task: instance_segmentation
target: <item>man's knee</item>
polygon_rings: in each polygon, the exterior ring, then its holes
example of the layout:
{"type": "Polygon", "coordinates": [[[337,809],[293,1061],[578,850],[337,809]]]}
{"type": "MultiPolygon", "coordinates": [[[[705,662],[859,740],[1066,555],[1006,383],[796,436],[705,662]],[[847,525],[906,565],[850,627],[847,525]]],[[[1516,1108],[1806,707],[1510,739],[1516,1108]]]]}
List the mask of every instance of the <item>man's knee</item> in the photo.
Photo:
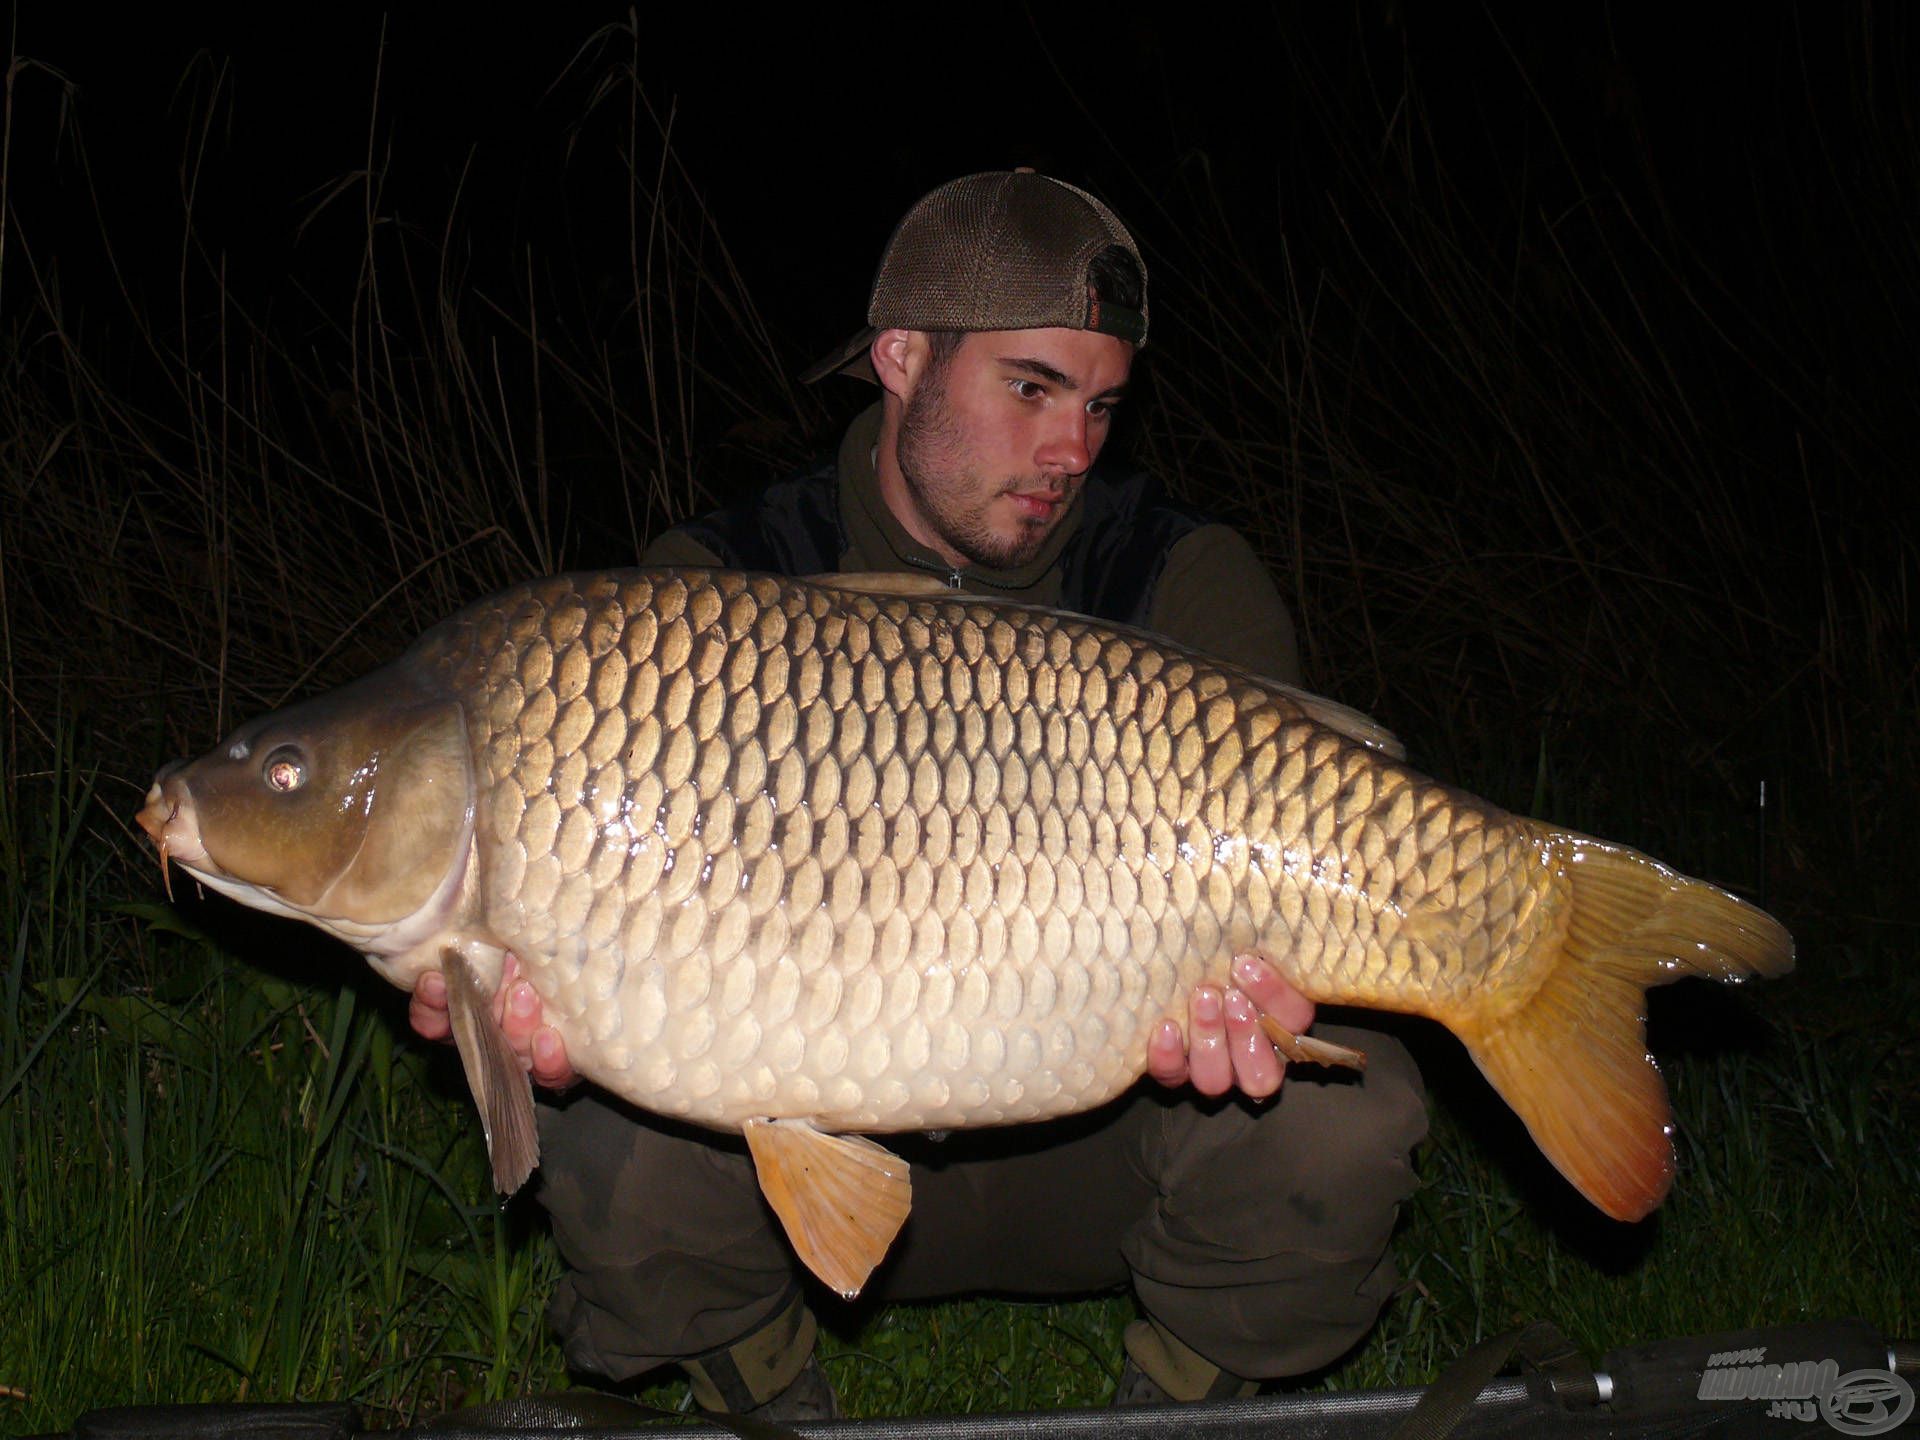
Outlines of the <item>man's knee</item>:
{"type": "Polygon", "coordinates": [[[1411,1056],[1395,1038],[1376,1031],[1327,1025],[1314,1033],[1367,1052],[1369,1065],[1358,1083],[1307,1082],[1288,1096],[1302,1111],[1287,1134],[1264,1136],[1275,1204],[1286,1214],[1294,1247],[1357,1255],[1382,1254],[1403,1203],[1418,1185],[1410,1157],[1428,1130],[1425,1088],[1411,1056]]]}
{"type": "Polygon", "coordinates": [[[1169,1112],[1160,1164],[1161,1216],[1167,1238],[1200,1264],[1210,1249],[1228,1266],[1265,1255],[1304,1249],[1325,1254],[1380,1253],[1399,1207],[1415,1186],[1409,1155],[1427,1130],[1425,1096],[1418,1072],[1403,1046],[1386,1034],[1347,1027],[1324,1027],[1325,1038],[1367,1051],[1368,1067],[1360,1077],[1290,1077],[1278,1100],[1263,1110],[1236,1103],[1208,1113],[1184,1106],[1169,1112]]]}
{"type": "Polygon", "coordinates": [[[1386,1250],[1401,1204],[1417,1185],[1409,1156],[1427,1129],[1424,1089],[1405,1047],[1380,1032],[1329,1026],[1316,1034],[1367,1051],[1369,1066],[1360,1081],[1290,1078],[1279,1101],[1266,1112],[1233,1105],[1207,1115],[1183,1106],[1170,1112],[1160,1178],[1162,1201],[1128,1237],[1125,1249],[1142,1302],[1155,1317],[1198,1352],[1235,1373],[1257,1377],[1296,1373],[1330,1361],[1364,1334],[1390,1293],[1396,1272],[1386,1250]]]}

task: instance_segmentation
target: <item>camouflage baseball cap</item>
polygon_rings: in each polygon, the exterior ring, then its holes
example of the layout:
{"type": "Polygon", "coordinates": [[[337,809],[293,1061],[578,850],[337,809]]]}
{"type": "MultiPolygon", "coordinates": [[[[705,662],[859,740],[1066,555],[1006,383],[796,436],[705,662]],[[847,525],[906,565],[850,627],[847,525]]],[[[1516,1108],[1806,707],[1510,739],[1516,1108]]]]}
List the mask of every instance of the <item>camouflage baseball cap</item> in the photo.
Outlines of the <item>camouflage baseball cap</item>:
{"type": "Polygon", "coordinates": [[[1142,348],[1146,340],[1145,265],[1128,230],[1105,205],[1081,189],[1026,169],[968,175],[941,186],[917,202],[894,230],[875,276],[866,327],[801,375],[804,384],[837,372],[874,381],[868,352],[875,335],[887,329],[983,331],[1061,327],[1100,331],[1142,348]],[[1139,266],[1143,293],[1137,311],[1102,298],[1090,282],[1088,270],[1095,257],[1117,245],[1139,266]]]}

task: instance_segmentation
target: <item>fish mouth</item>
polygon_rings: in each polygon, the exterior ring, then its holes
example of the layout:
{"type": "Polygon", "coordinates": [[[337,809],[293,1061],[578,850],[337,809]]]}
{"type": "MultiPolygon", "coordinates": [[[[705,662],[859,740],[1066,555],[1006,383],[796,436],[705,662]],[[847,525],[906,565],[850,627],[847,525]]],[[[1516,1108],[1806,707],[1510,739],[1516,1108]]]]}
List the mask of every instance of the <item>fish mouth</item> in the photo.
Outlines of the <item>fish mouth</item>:
{"type": "Polygon", "coordinates": [[[223,869],[207,852],[192,794],[178,772],[186,768],[185,762],[176,761],[159,771],[135,819],[156,846],[161,867],[163,888],[170,903],[173,899],[170,867],[176,864],[199,883],[255,909],[299,919],[314,920],[311,915],[284,902],[267,889],[244,882],[223,869]]]}
{"type": "Polygon", "coordinates": [[[159,771],[135,819],[154,844],[158,854],[163,884],[168,900],[172,899],[170,864],[176,862],[197,878],[212,879],[222,874],[206,852],[191,794],[179,772],[185,768],[184,762],[176,761],[159,771]]]}

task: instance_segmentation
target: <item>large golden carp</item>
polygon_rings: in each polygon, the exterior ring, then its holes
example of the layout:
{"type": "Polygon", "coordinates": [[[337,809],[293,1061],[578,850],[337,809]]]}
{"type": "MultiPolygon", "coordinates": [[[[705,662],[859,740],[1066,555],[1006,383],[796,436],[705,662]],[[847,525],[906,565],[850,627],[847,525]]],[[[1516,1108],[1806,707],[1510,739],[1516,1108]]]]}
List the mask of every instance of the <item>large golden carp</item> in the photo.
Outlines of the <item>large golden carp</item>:
{"type": "Polygon", "coordinates": [[[1630,850],[1521,819],[1406,768],[1390,738],[1355,713],[1125,629],[871,576],[805,581],[730,572],[646,570],[564,576],[505,591],[436,626],[394,663],[346,687],[244,725],[207,757],[162,771],[139,818],[166,858],[240,902],[309,921],[357,948],[396,986],[445,969],[455,1030],[503,1190],[518,1187],[537,1159],[529,1086],[488,1007],[512,951],[582,1074],[646,1109],[747,1135],[763,1186],[804,1260],[842,1293],[857,1292],[908,1211],[906,1166],[854,1134],[1033,1121],[1101,1105],[1142,1076],[1151,1030],[1202,982],[1224,984],[1235,953],[1261,951],[1309,999],[1425,1014],[1455,1032],[1563,1174],[1608,1215],[1634,1220],[1659,1204],[1673,1172],[1665,1088],[1643,1042],[1644,988],[1691,974],[1731,979],[1790,968],[1790,937],[1766,914],[1630,850]]]}

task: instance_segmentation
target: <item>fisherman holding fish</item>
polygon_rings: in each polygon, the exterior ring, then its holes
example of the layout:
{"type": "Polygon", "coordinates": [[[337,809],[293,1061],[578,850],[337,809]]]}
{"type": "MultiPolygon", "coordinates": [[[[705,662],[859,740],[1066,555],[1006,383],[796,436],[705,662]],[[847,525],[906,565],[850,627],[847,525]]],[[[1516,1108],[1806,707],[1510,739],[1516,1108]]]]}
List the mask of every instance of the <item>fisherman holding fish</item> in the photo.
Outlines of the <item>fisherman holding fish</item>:
{"type": "Polygon", "coordinates": [[[414,997],[415,1028],[454,1037],[503,1193],[535,1172],[567,1266],[551,1311],[573,1363],[621,1379],[678,1360],[703,1406],[791,1420],[834,1413],[795,1261],[840,1295],[1064,1294],[1131,1284],[1145,1316],[1127,1331],[1121,1401],[1229,1395],[1331,1362],[1366,1331],[1393,1283],[1385,1248],[1426,1120],[1417,1073],[1388,1036],[1311,1024],[1311,1001],[1422,1015],[1449,1028],[1565,1179],[1608,1216],[1633,1223],[1662,1203],[1675,1175],[1671,1106],[1645,1036],[1646,990],[1692,976],[1734,983],[1791,969],[1792,938],[1771,915],[1637,851],[1507,811],[1412,769],[1397,741],[1365,716],[1290,685],[1286,613],[1244,541],[1165,502],[1147,480],[1093,472],[1147,323],[1144,267],[1120,223],[1085,193],[1024,171],[953,181],[909,212],[883,259],[864,331],[814,371],[871,374],[882,394],[828,464],[656,541],[650,567],[541,577],[473,602],[375,672],[241,725],[208,754],[161,768],[137,816],[162,860],[233,900],[321,927],[414,997]],[[1277,1059],[1369,1068],[1361,1081],[1278,1084],[1277,1059]],[[595,1083],[536,1107],[533,1083],[563,1089],[574,1068],[595,1083]],[[1135,1086],[1147,1074],[1215,1096],[1207,1103],[1135,1086]]]}
{"type": "MultiPolygon", "coordinates": [[[[832,461],[766,488],[741,507],[674,528],[649,545],[642,562],[783,573],[923,571],[961,592],[1074,611],[1145,629],[1285,683],[1299,680],[1292,622],[1271,578],[1241,535],[1171,502],[1151,478],[1097,465],[1147,328],[1146,271],[1131,236],[1111,211],[1081,189],[1024,170],[967,176],[932,191],[897,226],[877,273],[865,328],[803,378],[843,374],[879,384],[880,400],[852,423],[832,461]]],[[[1313,1007],[1255,954],[1235,960],[1235,988],[1198,987],[1186,1015],[1160,1022],[1147,1069],[1166,1088],[1190,1082],[1200,1097],[1147,1087],[1095,1112],[1039,1125],[887,1140],[914,1167],[913,1216],[868,1291],[889,1300],[985,1291],[1038,1296],[1133,1286],[1144,1315],[1128,1329],[1117,1403],[1231,1396],[1329,1364],[1365,1334],[1396,1283],[1387,1241],[1414,1180],[1408,1156],[1427,1128],[1422,1083],[1402,1045],[1381,1032],[1326,1025],[1315,1034],[1365,1051],[1366,1075],[1281,1082],[1284,1065],[1260,1028],[1262,1011],[1296,1036],[1312,1023],[1313,1007]]],[[[572,1365],[619,1380],[678,1361],[702,1406],[788,1421],[835,1416],[838,1405],[813,1353],[816,1330],[795,1262],[738,1137],[673,1124],[574,1081],[564,1045],[512,961],[493,1003],[500,1026],[539,1086],[540,1194],[567,1266],[550,1310],[572,1365]]],[[[449,1034],[445,984],[432,972],[415,989],[411,1022],[430,1039],[449,1034]]]]}

